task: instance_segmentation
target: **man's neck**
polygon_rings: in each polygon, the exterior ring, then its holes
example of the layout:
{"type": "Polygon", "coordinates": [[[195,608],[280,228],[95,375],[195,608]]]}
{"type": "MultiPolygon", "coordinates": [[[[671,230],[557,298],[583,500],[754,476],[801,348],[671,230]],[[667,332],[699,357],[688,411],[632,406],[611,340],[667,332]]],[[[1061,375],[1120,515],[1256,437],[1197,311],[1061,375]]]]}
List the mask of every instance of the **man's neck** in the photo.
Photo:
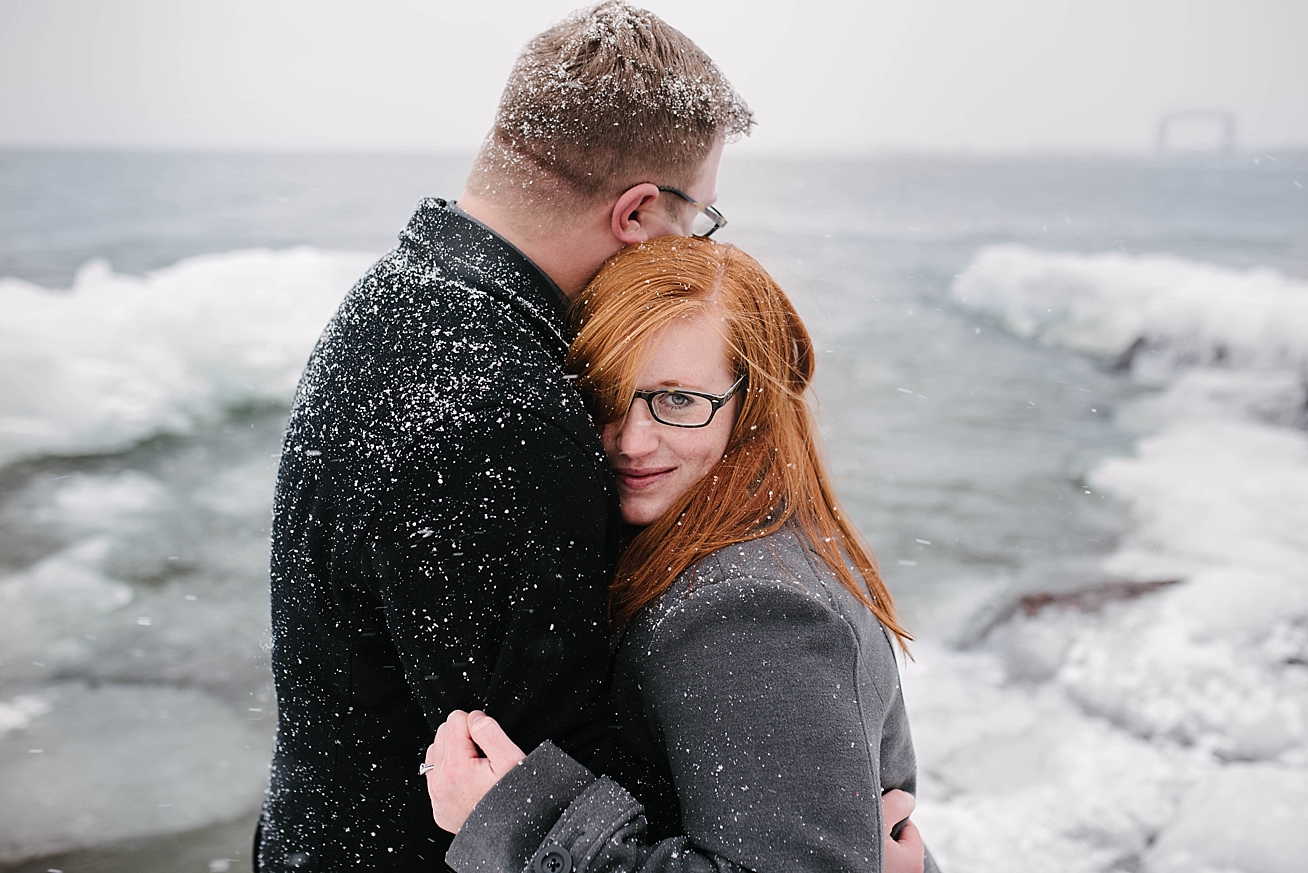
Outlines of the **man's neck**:
{"type": "Polygon", "coordinates": [[[552,279],[569,300],[575,299],[606,259],[621,248],[621,244],[612,238],[600,216],[585,216],[577,225],[560,229],[525,226],[530,220],[521,213],[510,211],[474,193],[465,191],[457,202],[459,208],[497,233],[525,255],[552,279]]]}

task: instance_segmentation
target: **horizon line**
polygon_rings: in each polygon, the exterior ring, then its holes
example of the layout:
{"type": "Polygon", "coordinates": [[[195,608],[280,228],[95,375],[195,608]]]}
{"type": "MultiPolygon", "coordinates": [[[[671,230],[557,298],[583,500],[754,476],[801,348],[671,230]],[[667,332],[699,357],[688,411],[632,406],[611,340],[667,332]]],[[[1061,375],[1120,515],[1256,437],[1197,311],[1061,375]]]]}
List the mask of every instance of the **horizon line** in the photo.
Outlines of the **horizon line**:
{"type": "MultiPolygon", "coordinates": [[[[806,146],[756,145],[747,142],[732,144],[736,157],[787,160],[848,160],[902,158],[1007,159],[1044,157],[1095,159],[1169,159],[1202,157],[1221,158],[1308,154],[1308,143],[1292,144],[1243,145],[1231,151],[1214,148],[1176,148],[1161,152],[1152,147],[1082,148],[1047,145],[1008,148],[895,145],[890,144],[819,148],[806,146]]],[[[477,148],[386,146],[357,146],[253,144],[97,143],[0,142],[0,152],[38,152],[268,156],[439,158],[471,161],[477,148]]]]}

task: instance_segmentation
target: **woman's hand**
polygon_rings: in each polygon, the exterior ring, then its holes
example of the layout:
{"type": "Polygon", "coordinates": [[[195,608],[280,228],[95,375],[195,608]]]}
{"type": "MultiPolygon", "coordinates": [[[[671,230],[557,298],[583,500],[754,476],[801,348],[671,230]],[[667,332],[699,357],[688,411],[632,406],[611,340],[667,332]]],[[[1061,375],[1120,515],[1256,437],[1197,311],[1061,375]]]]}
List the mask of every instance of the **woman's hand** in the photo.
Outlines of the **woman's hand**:
{"type": "Polygon", "coordinates": [[[883,821],[885,829],[884,859],[883,868],[884,873],[923,873],[925,849],[919,832],[914,823],[908,819],[915,807],[915,798],[909,793],[899,790],[892,790],[883,794],[883,821]],[[890,833],[899,822],[905,823],[896,840],[890,833]]]}
{"type": "Polygon", "coordinates": [[[495,720],[479,710],[468,713],[456,709],[440,727],[426,754],[426,778],[435,821],[444,830],[456,834],[475,806],[504,774],[523,760],[525,754],[504,732],[495,720]]]}

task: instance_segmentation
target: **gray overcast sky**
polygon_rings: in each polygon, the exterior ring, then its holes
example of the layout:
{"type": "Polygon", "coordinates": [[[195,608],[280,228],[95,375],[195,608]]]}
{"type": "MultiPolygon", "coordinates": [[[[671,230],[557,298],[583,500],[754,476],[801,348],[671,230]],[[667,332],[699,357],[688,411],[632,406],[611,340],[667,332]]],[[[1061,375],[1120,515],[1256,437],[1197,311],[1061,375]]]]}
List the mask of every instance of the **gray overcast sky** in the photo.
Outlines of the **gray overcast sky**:
{"type": "MultiPolygon", "coordinates": [[[[650,0],[645,4],[706,48],[754,107],[760,123],[750,149],[808,151],[898,149],[1017,151],[1032,149],[1141,150],[1151,147],[1159,113],[1179,109],[1223,109],[1236,113],[1242,147],[1308,146],[1308,0],[868,0],[650,0]]],[[[0,0],[0,144],[288,149],[472,150],[480,141],[515,53],[528,37],[579,4],[578,0],[220,0],[0,0]]]]}

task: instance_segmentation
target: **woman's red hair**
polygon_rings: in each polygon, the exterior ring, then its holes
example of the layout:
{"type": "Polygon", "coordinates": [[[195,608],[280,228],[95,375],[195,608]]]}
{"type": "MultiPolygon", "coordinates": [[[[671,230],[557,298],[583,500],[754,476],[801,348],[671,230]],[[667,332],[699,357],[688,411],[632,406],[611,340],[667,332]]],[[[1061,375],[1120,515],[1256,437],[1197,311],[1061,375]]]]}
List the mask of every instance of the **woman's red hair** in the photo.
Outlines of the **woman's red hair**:
{"type": "Polygon", "coordinates": [[[806,396],[816,364],[811,339],[794,307],[780,287],[754,259],[733,246],[699,238],[665,237],[623,250],[607,262],[574,305],[578,331],[566,361],[600,426],[622,419],[628,411],[636,379],[658,336],[674,320],[711,313],[722,326],[733,374],[747,376],[738,415],[722,460],[659,518],[635,535],[622,552],[610,593],[610,617],[616,627],[667,591],[680,574],[718,549],[767,535],[792,522],[846,588],[859,598],[904,645],[911,637],[897,621],[892,600],[870,551],[842,513],[825,470],[820,439],[806,396]]]}

